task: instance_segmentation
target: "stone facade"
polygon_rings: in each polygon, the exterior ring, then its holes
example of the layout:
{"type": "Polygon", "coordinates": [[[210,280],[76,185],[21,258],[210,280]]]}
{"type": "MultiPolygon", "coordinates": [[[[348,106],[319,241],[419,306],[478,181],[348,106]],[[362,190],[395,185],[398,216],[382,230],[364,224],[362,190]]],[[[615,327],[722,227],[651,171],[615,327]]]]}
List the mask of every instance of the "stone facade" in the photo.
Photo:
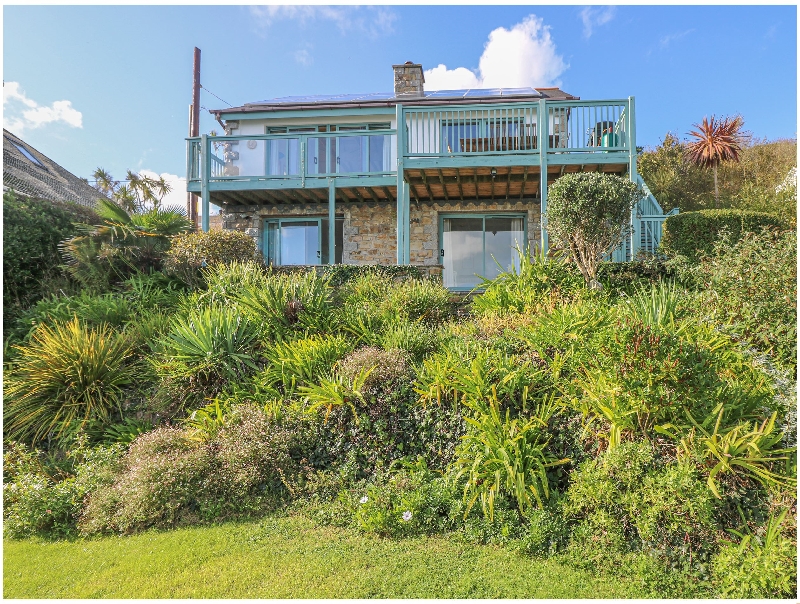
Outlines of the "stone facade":
{"type": "MultiPolygon", "coordinates": [[[[439,215],[463,213],[527,213],[527,227],[528,243],[531,249],[536,249],[540,242],[540,204],[538,199],[520,201],[425,203],[410,203],[410,259],[412,265],[425,266],[435,266],[440,264],[439,215]]],[[[361,203],[341,203],[336,205],[336,217],[343,217],[343,249],[342,260],[344,264],[396,264],[396,204],[386,202],[365,202],[361,203]]],[[[223,228],[240,230],[255,238],[260,247],[264,217],[328,217],[328,204],[300,204],[295,205],[237,207],[224,210],[222,214],[223,228]]]]}
{"type": "Polygon", "coordinates": [[[415,64],[408,62],[401,65],[393,65],[394,75],[394,91],[396,97],[405,96],[422,96],[424,92],[424,76],[421,64],[415,64]]]}

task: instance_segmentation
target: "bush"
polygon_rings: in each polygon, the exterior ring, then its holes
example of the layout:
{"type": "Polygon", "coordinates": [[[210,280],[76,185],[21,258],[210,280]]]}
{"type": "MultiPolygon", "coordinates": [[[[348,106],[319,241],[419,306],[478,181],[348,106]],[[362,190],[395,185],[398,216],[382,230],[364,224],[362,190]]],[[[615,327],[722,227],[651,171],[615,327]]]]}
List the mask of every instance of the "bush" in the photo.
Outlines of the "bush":
{"type": "Polygon", "coordinates": [[[180,407],[190,406],[207,398],[212,398],[224,389],[227,384],[238,381],[260,368],[256,365],[257,358],[259,329],[257,325],[233,309],[213,306],[191,312],[185,317],[178,317],[173,321],[170,331],[161,342],[159,356],[152,361],[169,390],[175,389],[174,394],[180,407]]]}
{"type": "Polygon", "coordinates": [[[694,262],[704,255],[711,255],[717,242],[727,233],[730,243],[736,243],[747,233],[760,233],[763,228],[786,230],[790,228],[784,220],[772,214],[739,210],[702,210],[669,216],[664,223],[660,249],[664,254],[685,256],[694,262]]]}
{"type": "Polygon", "coordinates": [[[561,301],[569,300],[583,289],[583,280],[574,265],[539,254],[532,260],[529,250],[524,253],[518,250],[520,257],[520,268],[501,273],[494,279],[483,283],[484,292],[472,300],[472,309],[479,314],[507,315],[513,313],[533,313],[544,306],[551,306],[561,301]]]}
{"type": "Polygon", "coordinates": [[[126,395],[126,390],[133,385],[138,366],[132,361],[131,349],[126,337],[105,326],[91,330],[75,319],[65,324],[57,324],[53,329],[43,325],[33,335],[30,345],[17,348],[19,356],[13,368],[6,373],[5,385],[4,429],[11,437],[36,442],[46,438],[52,431],[60,436],[71,422],[107,421],[115,410],[119,410],[126,395]]]}
{"type": "Polygon", "coordinates": [[[98,217],[93,210],[79,204],[52,202],[47,200],[27,198],[8,192],[3,194],[3,320],[5,332],[20,311],[34,303],[46,293],[46,281],[65,275],[61,269],[62,261],[58,247],[59,243],[77,232],[74,223],[94,222],[98,217]]]}
{"type": "Polygon", "coordinates": [[[702,260],[691,273],[703,292],[701,305],[712,313],[717,323],[732,326],[732,330],[760,351],[769,352],[785,367],[796,372],[797,336],[797,237],[794,231],[775,233],[766,231],[756,234],[747,234],[735,242],[720,241],[714,246],[712,255],[702,260]]]}
{"type": "Polygon", "coordinates": [[[164,266],[167,273],[175,275],[192,287],[200,287],[204,282],[201,269],[222,264],[257,262],[264,262],[253,238],[246,234],[238,231],[223,230],[216,231],[189,233],[173,238],[171,247],[167,253],[164,266]]]}
{"type": "Polygon", "coordinates": [[[714,583],[723,598],[795,598],[797,594],[797,551],[796,540],[785,534],[780,525],[785,513],[778,518],[771,518],[767,525],[758,530],[759,534],[744,536],[739,544],[731,543],[723,546],[712,560],[712,570],[714,583]]]}
{"type": "Polygon", "coordinates": [[[278,422],[270,420],[261,410],[251,405],[241,405],[231,412],[224,425],[214,437],[206,441],[190,440],[186,431],[170,428],[159,428],[136,439],[123,459],[121,469],[113,484],[99,488],[90,496],[79,525],[81,532],[87,534],[107,532],[132,533],[153,527],[168,528],[226,519],[247,517],[274,508],[290,495],[287,487],[301,470],[301,465],[293,457],[301,431],[285,427],[278,422]]]}
{"type": "Polygon", "coordinates": [[[714,525],[712,501],[713,497],[689,464],[666,464],[658,459],[653,446],[642,442],[630,442],[608,451],[596,459],[586,462],[573,474],[564,505],[564,512],[567,517],[584,522],[576,531],[576,537],[606,533],[616,549],[624,549],[621,538],[630,543],[637,549],[647,546],[664,550],[679,547],[688,539],[695,548],[708,546],[714,525]]]}

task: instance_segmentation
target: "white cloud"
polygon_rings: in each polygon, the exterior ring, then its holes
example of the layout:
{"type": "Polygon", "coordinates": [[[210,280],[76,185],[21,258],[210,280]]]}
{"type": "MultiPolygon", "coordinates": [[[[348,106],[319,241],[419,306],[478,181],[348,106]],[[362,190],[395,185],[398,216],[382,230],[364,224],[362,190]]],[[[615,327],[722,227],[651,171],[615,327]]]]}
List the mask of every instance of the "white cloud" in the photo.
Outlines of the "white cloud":
{"type": "Polygon", "coordinates": [[[161,207],[177,206],[184,209],[186,208],[187,196],[186,179],[177,175],[168,173],[163,173],[159,174],[151,170],[145,169],[139,170],[138,174],[156,179],[162,177],[168,182],[172,189],[161,201],[161,207]]]}
{"type": "Polygon", "coordinates": [[[38,128],[44,125],[55,122],[63,122],[72,127],[82,128],[82,113],[73,108],[71,101],[65,100],[54,101],[50,106],[41,106],[35,101],[27,97],[18,82],[5,82],[3,86],[3,127],[18,134],[29,128],[38,128]]]}
{"type": "Polygon", "coordinates": [[[312,6],[284,5],[270,5],[268,6],[250,6],[249,10],[257,26],[267,28],[277,21],[288,19],[299,21],[303,25],[309,21],[319,19],[332,21],[343,34],[353,31],[364,34],[373,39],[393,32],[393,24],[398,15],[388,7],[332,6],[316,5],[312,6]]]}
{"type": "Polygon", "coordinates": [[[660,38],[659,43],[660,48],[664,49],[668,47],[671,43],[680,39],[695,31],[695,29],[693,28],[680,33],[666,35],[660,38]]]}
{"type": "Polygon", "coordinates": [[[543,25],[543,19],[530,15],[521,22],[515,25],[510,30],[503,27],[497,28],[490,33],[479,62],[478,72],[462,67],[449,69],[442,64],[425,72],[425,89],[430,90],[442,90],[463,88],[520,87],[540,87],[552,85],[560,86],[558,78],[568,67],[561,56],[557,54],[556,47],[550,35],[550,27],[543,25]]]}
{"type": "Polygon", "coordinates": [[[594,28],[604,25],[611,21],[614,17],[616,12],[616,7],[612,6],[604,8],[585,7],[580,13],[580,17],[583,23],[584,29],[583,34],[586,39],[590,38],[593,32],[594,28]]]}

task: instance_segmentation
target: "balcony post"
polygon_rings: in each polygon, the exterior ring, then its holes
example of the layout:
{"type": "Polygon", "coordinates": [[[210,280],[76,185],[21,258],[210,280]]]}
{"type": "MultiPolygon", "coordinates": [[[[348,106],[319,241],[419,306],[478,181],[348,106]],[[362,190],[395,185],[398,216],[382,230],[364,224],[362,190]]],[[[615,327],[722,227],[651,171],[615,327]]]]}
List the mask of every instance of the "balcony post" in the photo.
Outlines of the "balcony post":
{"type": "MultiPolygon", "coordinates": [[[[631,181],[636,185],[638,181],[636,141],[634,106],[635,108],[634,96],[628,97],[628,124],[627,124],[629,135],[629,174],[631,181]]],[[[632,208],[631,215],[631,260],[634,259],[639,250],[641,241],[641,236],[637,237],[638,228],[636,216],[638,207],[638,203],[632,208]]]]}
{"type": "Polygon", "coordinates": [[[202,208],[201,227],[203,232],[208,232],[210,229],[210,219],[209,214],[210,202],[209,181],[210,159],[209,144],[207,135],[203,134],[201,138],[201,192],[202,208]]]}
{"type": "Polygon", "coordinates": [[[332,265],[335,264],[335,204],[336,186],[334,178],[329,178],[328,181],[328,264],[332,265]]]}
{"type": "Polygon", "coordinates": [[[540,163],[540,234],[542,254],[547,254],[549,247],[548,234],[547,236],[545,221],[545,215],[547,208],[547,188],[548,184],[547,169],[547,159],[549,136],[549,119],[546,100],[540,99],[537,112],[538,148],[540,163]]]}
{"type": "Polygon", "coordinates": [[[396,107],[397,173],[397,192],[396,206],[397,222],[396,226],[397,236],[397,265],[409,263],[406,254],[408,243],[408,233],[410,229],[406,207],[407,203],[408,193],[404,179],[404,156],[406,145],[406,138],[405,119],[402,104],[398,103],[396,107]]]}

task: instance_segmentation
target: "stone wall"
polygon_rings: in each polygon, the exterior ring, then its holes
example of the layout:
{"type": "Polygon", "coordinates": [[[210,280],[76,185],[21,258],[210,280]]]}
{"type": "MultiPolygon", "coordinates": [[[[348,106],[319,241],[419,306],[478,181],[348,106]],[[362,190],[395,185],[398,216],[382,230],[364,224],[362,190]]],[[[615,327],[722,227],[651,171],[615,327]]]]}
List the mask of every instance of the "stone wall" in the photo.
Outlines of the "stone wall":
{"type": "MultiPolygon", "coordinates": [[[[426,203],[410,203],[410,260],[413,265],[434,266],[440,264],[439,249],[439,215],[443,213],[522,213],[527,212],[527,230],[529,247],[535,250],[540,244],[540,205],[537,199],[521,201],[426,203]]],[[[336,217],[344,217],[343,230],[343,264],[396,264],[396,207],[395,203],[373,202],[358,203],[342,203],[336,205],[336,217]]],[[[264,217],[328,217],[328,204],[300,204],[293,205],[235,207],[222,211],[223,228],[243,231],[255,238],[260,248],[264,217]]]]}

